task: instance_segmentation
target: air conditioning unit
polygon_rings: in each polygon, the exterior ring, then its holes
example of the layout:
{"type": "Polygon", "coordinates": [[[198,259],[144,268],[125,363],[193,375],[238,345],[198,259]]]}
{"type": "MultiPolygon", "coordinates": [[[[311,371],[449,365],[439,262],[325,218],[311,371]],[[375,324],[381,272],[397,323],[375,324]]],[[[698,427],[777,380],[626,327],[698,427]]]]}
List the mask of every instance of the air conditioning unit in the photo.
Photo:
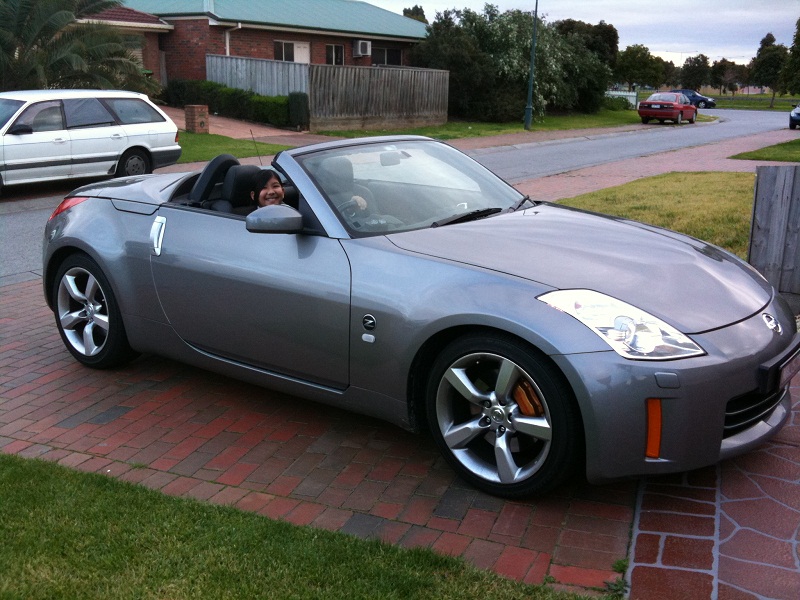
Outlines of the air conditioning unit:
{"type": "Polygon", "coordinates": [[[354,42],[353,55],[355,57],[371,56],[371,41],[363,40],[357,40],[354,42]]]}

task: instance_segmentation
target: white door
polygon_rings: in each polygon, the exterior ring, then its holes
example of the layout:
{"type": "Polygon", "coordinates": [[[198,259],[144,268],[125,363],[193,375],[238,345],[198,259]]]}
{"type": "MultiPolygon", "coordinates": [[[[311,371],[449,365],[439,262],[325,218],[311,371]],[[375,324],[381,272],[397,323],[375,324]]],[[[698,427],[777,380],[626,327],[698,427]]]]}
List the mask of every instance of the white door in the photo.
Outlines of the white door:
{"type": "Polygon", "coordinates": [[[310,43],[294,43],[294,62],[301,63],[310,64],[310,43]]]}
{"type": "Polygon", "coordinates": [[[26,108],[10,126],[2,138],[4,160],[3,179],[6,183],[21,183],[68,177],[71,169],[71,151],[70,136],[64,125],[60,100],[35,103],[26,108]]]}
{"type": "Polygon", "coordinates": [[[112,170],[120,156],[128,146],[126,133],[113,116],[97,98],[64,99],[64,109],[72,143],[72,166],[70,175],[75,177],[111,174],[112,170]]]}

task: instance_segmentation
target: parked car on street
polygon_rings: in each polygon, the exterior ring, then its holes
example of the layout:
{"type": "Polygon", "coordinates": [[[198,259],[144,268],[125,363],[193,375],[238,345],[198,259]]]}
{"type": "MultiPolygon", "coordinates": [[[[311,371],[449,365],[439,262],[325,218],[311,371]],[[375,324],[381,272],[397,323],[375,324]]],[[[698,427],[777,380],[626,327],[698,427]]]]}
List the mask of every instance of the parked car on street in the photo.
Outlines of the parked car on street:
{"type": "Polygon", "coordinates": [[[677,93],[681,93],[685,95],[693,105],[699,108],[713,108],[717,105],[715,99],[703,95],[694,90],[688,89],[676,89],[670,91],[677,93]]]}
{"type": "Polygon", "coordinates": [[[800,337],[790,306],[763,277],[738,257],[703,241],[656,227],[527,198],[472,159],[444,143],[419,136],[392,136],[331,142],[283,151],[271,163],[284,181],[284,203],[256,208],[249,192],[261,168],[222,154],[198,172],[146,175],[81,187],[67,196],[48,221],[44,234],[42,288],[65,346],[78,362],[93,368],[119,367],[138,353],[154,353],[290,394],[384,419],[415,431],[427,428],[449,464],[464,480],[489,493],[515,498],[549,491],[581,469],[591,482],[696,469],[753,449],[778,431],[791,413],[790,379],[800,370],[800,337]]]}
{"type": "Polygon", "coordinates": [[[155,168],[176,164],[182,151],[178,143],[178,130],[172,120],[143,94],[120,91],[94,90],[37,90],[0,93],[0,186],[61,179],[98,176],[126,176],[150,173],[155,168]]]}
{"type": "Polygon", "coordinates": [[[689,102],[686,96],[680,93],[666,92],[660,92],[651,95],[648,99],[639,103],[638,110],[642,123],[647,124],[652,120],[656,120],[662,123],[668,120],[680,125],[685,119],[690,123],[695,123],[697,114],[697,108],[689,102]]]}
{"type": "Polygon", "coordinates": [[[789,122],[789,128],[793,130],[797,128],[800,124],[800,105],[794,105],[793,109],[790,113],[789,122]]]}

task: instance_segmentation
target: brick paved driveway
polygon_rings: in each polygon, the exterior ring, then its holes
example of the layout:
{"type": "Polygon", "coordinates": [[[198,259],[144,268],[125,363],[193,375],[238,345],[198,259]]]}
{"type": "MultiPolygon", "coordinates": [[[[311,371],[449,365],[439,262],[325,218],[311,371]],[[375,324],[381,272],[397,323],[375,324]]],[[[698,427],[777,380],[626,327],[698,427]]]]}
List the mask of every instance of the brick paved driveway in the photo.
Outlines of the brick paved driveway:
{"type": "MultiPolygon", "coordinates": [[[[171,494],[231,505],[290,522],[346,532],[365,538],[376,537],[405,547],[424,546],[465,558],[476,566],[531,583],[554,580],[556,587],[582,592],[615,579],[614,562],[630,555],[631,598],[768,598],[796,600],[800,574],[800,380],[795,380],[793,421],[774,442],[739,459],[715,467],[673,477],[591,487],[577,479],[541,501],[509,502],[477,492],[455,478],[427,437],[412,435],[385,423],[261,389],[155,357],[142,357],[125,369],[97,372],[79,366],[63,348],[37,279],[0,284],[0,452],[39,457],[81,470],[103,473],[171,494]]],[[[644,176],[650,158],[607,166],[604,178],[590,169],[528,183],[544,196],[585,192],[593,178],[597,188],[644,176]]],[[[774,144],[785,132],[749,141],[751,146],[774,144]]],[[[704,147],[702,169],[718,170],[707,157],[715,148],[704,147]]],[[[664,155],[657,168],[670,170],[664,155]]],[[[729,151],[717,147],[719,161],[729,151]]]]}

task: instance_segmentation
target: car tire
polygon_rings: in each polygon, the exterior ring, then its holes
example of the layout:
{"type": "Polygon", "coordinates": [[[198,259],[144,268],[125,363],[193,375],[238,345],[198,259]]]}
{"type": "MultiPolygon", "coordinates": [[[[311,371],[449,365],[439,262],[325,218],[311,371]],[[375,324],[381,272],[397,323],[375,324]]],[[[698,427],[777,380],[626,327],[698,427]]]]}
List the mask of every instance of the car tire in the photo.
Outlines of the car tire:
{"type": "Polygon", "coordinates": [[[697,113],[698,112],[694,111],[688,121],[690,124],[694,124],[696,121],[697,113]]]}
{"type": "Polygon", "coordinates": [[[676,119],[675,118],[675,122],[677,125],[681,125],[683,122],[683,113],[681,112],[679,112],[676,119]]]}
{"type": "Polygon", "coordinates": [[[706,102],[704,101],[699,101],[697,105],[698,108],[706,108],[706,102]]]}
{"type": "Polygon", "coordinates": [[[643,124],[647,124],[650,122],[650,118],[646,117],[641,117],[641,121],[643,124]]]}
{"type": "Polygon", "coordinates": [[[152,172],[151,162],[148,155],[143,149],[133,148],[126,151],[119,160],[116,171],[116,177],[122,177],[144,175],[152,172]]]}
{"type": "Polygon", "coordinates": [[[459,338],[446,347],[435,360],[428,381],[426,396],[427,419],[432,436],[447,462],[463,479],[489,494],[513,498],[544,494],[565,481],[574,471],[583,454],[584,446],[581,419],[572,391],[561,373],[539,352],[510,336],[477,334],[459,338]]]}
{"type": "Polygon", "coordinates": [[[57,328],[66,347],[76,360],[86,366],[99,369],[111,368],[126,363],[137,355],[129,345],[120,311],[108,279],[94,260],[84,254],[73,254],[62,263],[55,276],[52,301],[57,328]]]}
{"type": "MultiPolygon", "coordinates": [[[[797,126],[797,124],[790,122],[789,128],[792,130],[795,130],[797,126]]],[[[1,182],[0,183],[0,191],[2,191],[1,182]]]]}

